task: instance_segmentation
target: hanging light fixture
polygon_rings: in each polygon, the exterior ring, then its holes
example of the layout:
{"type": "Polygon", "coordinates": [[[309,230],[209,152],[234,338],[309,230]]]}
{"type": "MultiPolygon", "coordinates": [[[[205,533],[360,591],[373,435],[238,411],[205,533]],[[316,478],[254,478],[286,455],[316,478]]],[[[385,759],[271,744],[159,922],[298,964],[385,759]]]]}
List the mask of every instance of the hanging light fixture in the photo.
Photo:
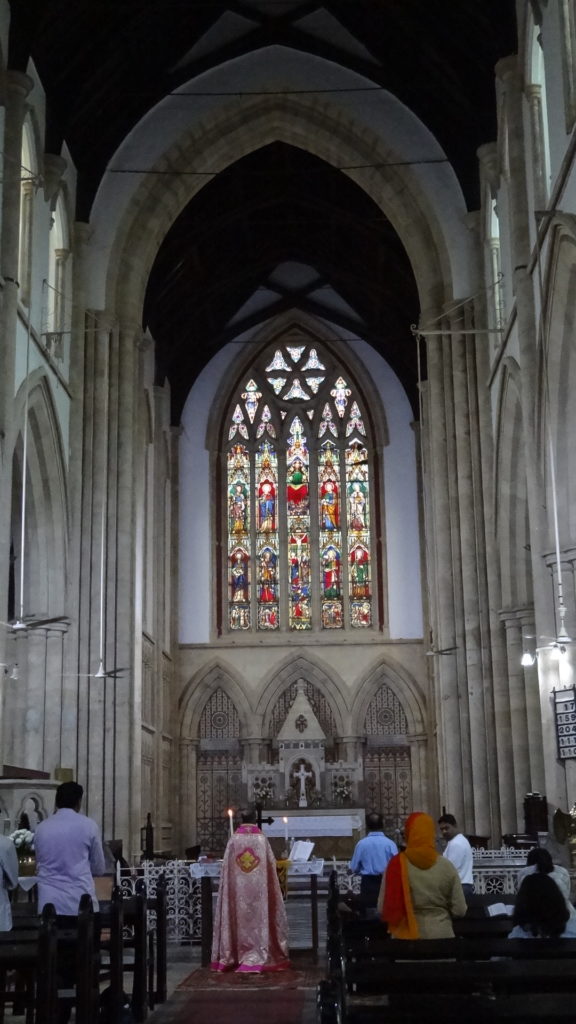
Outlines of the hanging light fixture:
{"type": "Polygon", "coordinates": [[[521,665],[524,667],[530,667],[534,665],[537,659],[537,654],[530,651],[524,650],[521,659],[521,665]]]}

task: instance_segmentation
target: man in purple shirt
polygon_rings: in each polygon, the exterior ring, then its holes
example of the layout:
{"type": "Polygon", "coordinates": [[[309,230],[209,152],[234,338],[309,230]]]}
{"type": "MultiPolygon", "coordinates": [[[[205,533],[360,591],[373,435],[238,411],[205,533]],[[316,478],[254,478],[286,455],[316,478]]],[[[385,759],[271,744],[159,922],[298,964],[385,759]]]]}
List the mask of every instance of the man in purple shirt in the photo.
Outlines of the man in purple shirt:
{"type": "Polygon", "coordinates": [[[56,812],[37,826],[34,837],[38,880],[38,907],[39,913],[46,903],[53,903],[57,915],[77,915],[80,898],[86,892],[92,896],[94,911],[99,910],[93,877],[105,874],[105,860],[99,828],[93,820],[79,813],[83,794],[83,787],[75,782],[64,782],[57,788],[55,799],[56,812]]]}

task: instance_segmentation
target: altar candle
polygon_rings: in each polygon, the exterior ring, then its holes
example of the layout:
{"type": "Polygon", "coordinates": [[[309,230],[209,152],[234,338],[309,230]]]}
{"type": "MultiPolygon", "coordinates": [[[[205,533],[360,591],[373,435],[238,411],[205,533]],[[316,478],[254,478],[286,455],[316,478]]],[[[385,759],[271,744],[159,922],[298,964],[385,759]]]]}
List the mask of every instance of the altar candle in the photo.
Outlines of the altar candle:
{"type": "Polygon", "coordinates": [[[119,888],[121,885],[121,869],[120,862],[118,859],[116,862],[116,884],[119,888]]]}
{"type": "Polygon", "coordinates": [[[285,842],[288,843],[288,819],[287,817],[283,817],[282,821],[283,820],[285,828],[285,842]]]}
{"type": "Polygon", "coordinates": [[[230,837],[234,836],[233,835],[233,811],[232,809],[228,809],[227,814],[228,812],[229,819],[230,833],[230,837]]]}

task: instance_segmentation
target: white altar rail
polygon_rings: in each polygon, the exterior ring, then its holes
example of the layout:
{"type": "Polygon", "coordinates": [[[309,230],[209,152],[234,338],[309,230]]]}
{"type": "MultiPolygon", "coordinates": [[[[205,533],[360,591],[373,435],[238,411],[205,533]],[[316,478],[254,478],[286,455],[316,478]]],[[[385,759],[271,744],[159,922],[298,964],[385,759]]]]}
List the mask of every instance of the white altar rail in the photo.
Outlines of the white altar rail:
{"type": "MultiPolygon", "coordinates": [[[[150,898],[155,896],[157,881],[162,873],[166,879],[168,940],[172,942],[201,942],[201,878],[193,878],[190,871],[191,861],[183,860],[174,860],[159,864],[144,862],[141,866],[121,869],[121,887],[126,896],[134,894],[137,878],[143,879],[150,898]]],[[[475,851],[473,876],[475,891],[481,894],[494,895],[496,901],[503,896],[516,894],[519,869],[525,865],[525,857],[516,848],[512,852],[513,863],[503,863],[502,850],[481,851],[482,856],[476,856],[480,851],[475,851]]],[[[336,870],[339,890],[343,894],[358,894],[360,890],[360,876],[348,873],[348,861],[325,860],[323,879],[319,879],[319,894],[324,895],[327,890],[327,883],[330,872],[336,870]]],[[[571,870],[572,898],[576,899],[576,871],[571,870]]]]}

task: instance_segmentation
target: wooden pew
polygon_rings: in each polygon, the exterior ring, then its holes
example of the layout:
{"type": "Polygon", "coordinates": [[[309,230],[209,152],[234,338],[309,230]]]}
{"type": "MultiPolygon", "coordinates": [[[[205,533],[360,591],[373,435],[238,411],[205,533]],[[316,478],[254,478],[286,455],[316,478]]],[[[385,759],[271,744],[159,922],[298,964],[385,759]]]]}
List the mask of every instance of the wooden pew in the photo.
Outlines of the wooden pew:
{"type": "Polygon", "coordinates": [[[109,980],[110,986],[106,993],[106,1008],[112,1021],[121,1017],[124,1004],[123,978],[124,972],[132,975],[131,1009],[136,1021],[144,1021],[148,1010],[167,998],[167,921],[165,880],[163,874],[159,879],[155,896],[148,899],[144,879],[137,879],[135,896],[123,896],[119,887],[113,889],[111,902],[102,905],[101,920],[103,934],[102,947],[104,963],[100,978],[102,982],[109,980]]]}
{"type": "Polygon", "coordinates": [[[157,882],[155,896],[147,898],[148,920],[148,1003],[149,1007],[152,1011],[156,1005],[165,1001],[167,997],[167,912],[166,879],[162,872],[157,882]]]}
{"type": "Polygon", "coordinates": [[[56,918],[58,953],[58,970],[60,977],[58,996],[60,1006],[67,1004],[76,1008],[76,1018],[84,1024],[97,1024],[99,1012],[100,936],[95,920],[91,894],[85,893],[80,899],[78,916],[74,919],[70,916],[60,916],[56,918]],[[68,984],[73,979],[73,985],[68,984]]]}
{"type": "Polygon", "coordinates": [[[0,932],[0,1021],[4,1021],[5,1008],[8,1003],[25,1014],[26,1024],[57,1024],[57,995],[56,986],[57,952],[56,917],[53,906],[47,903],[40,920],[36,917],[33,926],[16,932],[0,932]],[[15,986],[14,977],[21,979],[21,986],[15,986]],[[12,977],[8,983],[9,973],[12,977]]]}
{"type": "MultiPolygon", "coordinates": [[[[472,935],[450,939],[403,941],[389,938],[383,925],[377,921],[365,922],[339,914],[335,892],[330,888],[328,904],[328,954],[329,976],[318,988],[319,1017],[322,1024],[361,1024],[374,1020],[381,1024],[413,1024],[438,1020],[471,1024],[503,1021],[556,1023],[576,1020],[576,940],[512,940],[496,935],[472,935]]],[[[498,918],[487,918],[489,928],[497,924],[498,918]]],[[[511,922],[507,919],[498,923],[508,929],[511,922]]]]}

